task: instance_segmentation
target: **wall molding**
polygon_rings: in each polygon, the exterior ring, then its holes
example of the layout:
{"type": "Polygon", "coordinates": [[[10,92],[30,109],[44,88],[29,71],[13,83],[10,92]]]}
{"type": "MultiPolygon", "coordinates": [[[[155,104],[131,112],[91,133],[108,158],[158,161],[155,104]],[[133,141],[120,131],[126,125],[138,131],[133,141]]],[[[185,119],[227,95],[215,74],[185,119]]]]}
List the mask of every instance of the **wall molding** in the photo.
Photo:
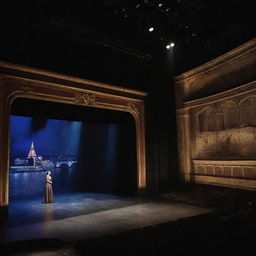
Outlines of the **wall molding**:
{"type": "Polygon", "coordinates": [[[193,176],[192,178],[195,183],[205,184],[216,185],[221,186],[238,188],[252,190],[256,190],[256,180],[240,179],[235,178],[217,177],[207,176],[195,175],[191,175],[193,176]]]}
{"type": "MultiPolygon", "coordinates": [[[[205,97],[195,100],[189,101],[185,101],[183,107],[176,110],[177,112],[179,109],[188,108],[193,108],[208,105],[210,105],[214,103],[220,102],[220,101],[232,99],[242,95],[251,93],[256,91],[256,81],[252,81],[252,82],[242,85],[232,89],[227,90],[223,92],[219,93],[209,96],[205,97]]],[[[253,96],[248,96],[251,97],[253,96]]]]}
{"type": "Polygon", "coordinates": [[[177,84],[182,83],[183,80],[189,80],[195,78],[212,70],[217,69],[224,65],[228,64],[229,62],[237,59],[244,55],[247,55],[256,50],[256,38],[255,38],[236,48],[214,59],[199,66],[181,74],[175,77],[175,83],[177,84]]]}

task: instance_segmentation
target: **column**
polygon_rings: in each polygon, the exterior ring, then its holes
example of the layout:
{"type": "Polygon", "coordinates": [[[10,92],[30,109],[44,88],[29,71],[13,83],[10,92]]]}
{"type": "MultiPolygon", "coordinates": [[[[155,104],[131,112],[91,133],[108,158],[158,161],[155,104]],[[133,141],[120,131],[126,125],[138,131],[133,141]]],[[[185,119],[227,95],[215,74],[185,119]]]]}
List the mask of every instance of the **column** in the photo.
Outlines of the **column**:
{"type": "Polygon", "coordinates": [[[190,116],[189,109],[182,109],[176,110],[177,126],[177,137],[178,149],[179,163],[179,167],[180,177],[182,181],[187,183],[191,181],[192,164],[191,163],[191,148],[190,143],[191,145],[190,130],[190,116]]]}

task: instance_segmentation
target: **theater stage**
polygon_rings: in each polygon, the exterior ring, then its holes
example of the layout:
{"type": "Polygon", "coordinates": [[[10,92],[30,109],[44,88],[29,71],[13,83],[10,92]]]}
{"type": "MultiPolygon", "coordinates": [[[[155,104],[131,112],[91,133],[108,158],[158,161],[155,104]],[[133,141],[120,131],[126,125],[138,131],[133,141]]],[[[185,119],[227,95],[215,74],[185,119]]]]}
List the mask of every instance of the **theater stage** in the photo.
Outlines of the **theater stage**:
{"type": "Polygon", "coordinates": [[[187,217],[203,214],[212,211],[209,209],[159,198],[149,198],[129,197],[105,194],[85,193],[71,193],[56,196],[54,204],[41,204],[41,198],[35,198],[27,200],[17,200],[10,203],[9,213],[9,217],[2,235],[1,243],[16,241],[20,240],[52,238],[60,239],[64,241],[74,241],[87,238],[98,237],[111,234],[154,225],[187,217]]]}

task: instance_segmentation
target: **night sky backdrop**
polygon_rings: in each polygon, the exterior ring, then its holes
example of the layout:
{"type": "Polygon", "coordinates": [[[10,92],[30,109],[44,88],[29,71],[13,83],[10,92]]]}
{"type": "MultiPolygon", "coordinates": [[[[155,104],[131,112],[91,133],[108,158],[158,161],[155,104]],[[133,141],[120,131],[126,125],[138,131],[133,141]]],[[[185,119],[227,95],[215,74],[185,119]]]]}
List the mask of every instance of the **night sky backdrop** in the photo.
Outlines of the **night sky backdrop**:
{"type": "Polygon", "coordinates": [[[10,128],[11,130],[11,156],[27,155],[29,151],[32,141],[34,141],[35,150],[38,155],[45,156],[57,156],[61,155],[68,156],[76,156],[78,152],[81,132],[82,122],[72,121],[58,120],[48,119],[40,119],[41,126],[35,125],[39,120],[31,117],[16,116],[12,115],[10,120],[11,124],[10,128]]]}
{"type": "MultiPolygon", "coordinates": [[[[134,177],[132,173],[136,173],[136,169],[127,171],[121,164],[120,160],[126,155],[120,146],[123,142],[120,138],[120,128],[118,124],[111,124],[61,120],[33,117],[18,116],[12,115],[10,120],[11,144],[11,166],[13,158],[20,157],[26,158],[33,140],[37,156],[42,156],[44,160],[54,157],[62,156],[75,157],[78,163],[70,168],[66,166],[62,166],[58,168],[51,169],[52,173],[54,194],[80,192],[119,193],[121,188],[124,188],[120,182],[122,180],[127,182],[127,178],[134,177]]],[[[11,170],[10,175],[10,196],[11,200],[37,196],[43,197],[44,191],[46,170],[42,171],[32,171],[24,169],[17,171],[11,170]]],[[[136,177],[131,179],[136,182],[136,177]]],[[[128,156],[130,160],[130,153],[128,156]]]]}

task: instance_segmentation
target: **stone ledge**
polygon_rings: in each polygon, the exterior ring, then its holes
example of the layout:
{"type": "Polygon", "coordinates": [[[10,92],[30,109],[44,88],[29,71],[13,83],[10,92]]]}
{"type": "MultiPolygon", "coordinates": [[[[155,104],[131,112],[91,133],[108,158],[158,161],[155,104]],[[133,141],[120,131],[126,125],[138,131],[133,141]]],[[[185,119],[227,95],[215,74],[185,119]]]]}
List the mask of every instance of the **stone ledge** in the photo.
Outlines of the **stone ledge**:
{"type": "Polygon", "coordinates": [[[200,160],[193,160],[194,166],[194,173],[195,175],[199,175],[210,176],[226,178],[233,178],[252,179],[256,179],[256,161],[254,160],[200,160]]]}
{"type": "Polygon", "coordinates": [[[220,177],[210,176],[196,175],[192,175],[192,178],[193,182],[203,184],[210,184],[215,185],[232,187],[245,189],[252,190],[256,190],[256,180],[243,179],[235,178],[220,177]]]}
{"type": "Polygon", "coordinates": [[[251,166],[256,166],[256,160],[192,160],[195,165],[212,165],[229,166],[244,166],[242,167],[251,166]]]}

